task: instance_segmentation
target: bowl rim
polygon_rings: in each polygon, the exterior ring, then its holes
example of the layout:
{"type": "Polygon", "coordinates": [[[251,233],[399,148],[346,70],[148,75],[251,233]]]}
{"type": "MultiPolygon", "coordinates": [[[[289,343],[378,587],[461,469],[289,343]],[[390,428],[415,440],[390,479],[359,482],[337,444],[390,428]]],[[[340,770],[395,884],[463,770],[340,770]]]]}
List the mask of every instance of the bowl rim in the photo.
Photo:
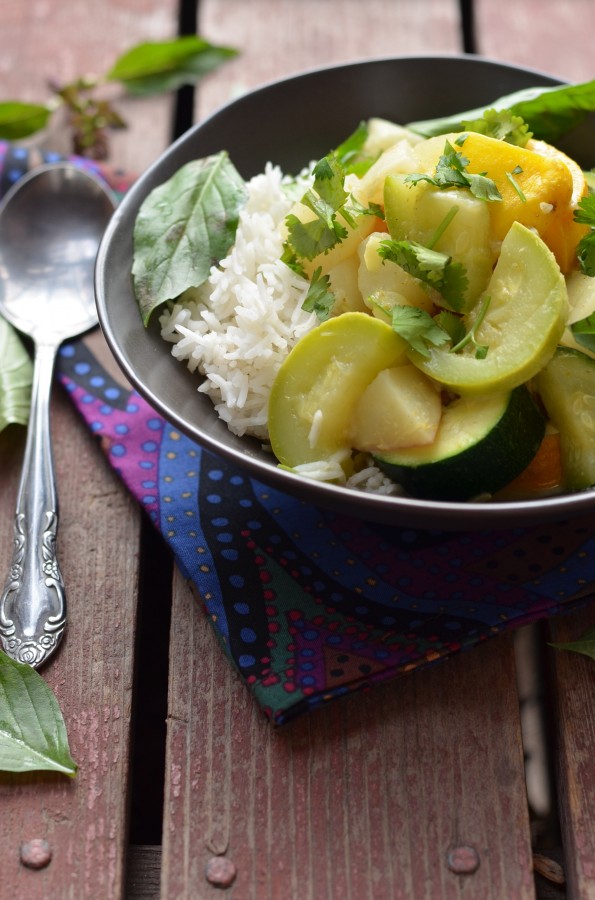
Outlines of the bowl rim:
{"type": "Polygon", "coordinates": [[[491,502],[463,502],[428,500],[394,494],[380,494],[309,479],[278,467],[272,454],[270,463],[232,446],[223,445],[206,431],[200,431],[181,414],[167,405],[138,375],[126,356],[110,316],[106,278],[107,259],[112,242],[117,238],[124,219],[133,215],[153,185],[162,182],[166,176],[156,178],[182,146],[224,112],[229,113],[246,99],[293,82],[333,71],[409,60],[417,62],[456,61],[471,66],[495,66],[503,70],[533,76],[552,85],[568,83],[545,72],[480,55],[444,53],[384,56],[354,60],[305,69],[258,85],[226,103],[220,105],[171,143],[128,189],[106,228],[97,253],[95,272],[96,302],[100,325],[109,348],[119,366],[135,390],[168,422],[205,449],[234,463],[250,477],[274,489],[296,496],[315,505],[367,520],[397,525],[408,524],[415,527],[450,530],[491,530],[541,523],[556,519],[567,520],[594,513],[595,490],[553,495],[532,499],[491,502]]]}

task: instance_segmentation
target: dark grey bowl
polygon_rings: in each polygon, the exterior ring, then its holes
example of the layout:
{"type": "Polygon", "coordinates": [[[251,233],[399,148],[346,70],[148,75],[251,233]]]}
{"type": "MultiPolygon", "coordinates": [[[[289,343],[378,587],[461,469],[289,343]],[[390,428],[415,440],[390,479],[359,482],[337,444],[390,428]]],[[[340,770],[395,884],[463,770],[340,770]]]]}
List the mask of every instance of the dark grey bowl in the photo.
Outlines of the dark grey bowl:
{"type": "MultiPolygon", "coordinates": [[[[385,58],[324,68],[266,85],[223,107],[179,138],[128,192],[109,225],[98,254],[96,274],[97,304],[101,326],[114,356],[132,384],[168,421],[206,448],[233,461],[257,479],[313,503],[370,520],[418,527],[460,529],[496,528],[588,514],[595,509],[595,491],[528,501],[485,504],[438,502],[369,494],[301,478],[278,468],[272,456],[251,439],[235,437],[217,417],[208,398],[197,393],[197,379],[170,355],[170,346],[160,338],[155,322],[147,331],[142,325],[131,284],[132,237],[134,220],[143,198],[187,161],[226,149],[244,178],[260,172],[268,160],[281,165],[286,172],[296,172],[311,159],[321,157],[366,119],[376,115],[402,123],[445,115],[480,106],[523,87],[559,83],[543,74],[471,56],[385,58]]],[[[575,130],[563,147],[586,167],[595,164],[595,125],[592,120],[575,130]]]]}

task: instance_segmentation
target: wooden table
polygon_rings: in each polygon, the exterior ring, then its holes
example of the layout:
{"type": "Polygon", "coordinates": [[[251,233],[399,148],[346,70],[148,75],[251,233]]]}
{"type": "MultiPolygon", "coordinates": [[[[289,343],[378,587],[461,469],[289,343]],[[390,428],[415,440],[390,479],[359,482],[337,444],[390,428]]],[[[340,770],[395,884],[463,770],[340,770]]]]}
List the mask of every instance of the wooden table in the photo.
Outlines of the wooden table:
{"type": "MultiPolygon", "coordinates": [[[[61,702],[79,775],[74,781],[48,775],[0,776],[1,897],[23,898],[236,898],[240,900],[412,900],[461,897],[500,900],[540,897],[595,898],[595,667],[586,657],[552,652],[546,641],[571,639],[595,622],[595,608],[492,641],[441,666],[329,705],[276,731],[266,722],[220,652],[208,622],[156,534],[120,484],[59,386],[53,396],[54,437],[61,506],[60,558],[70,600],[70,623],[61,650],[43,672],[61,702]],[[35,871],[20,863],[20,845],[38,837],[50,842],[52,861],[35,871]],[[562,864],[565,886],[533,874],[535,852],[562,864]],[[214,862],[235,867],[235,881],[227,888],[213,884],[214,862]],[[546,760],[546,768],[525,769],[524,752],[546,760]]],[[[463,22],[457,0],[205,0],[177,9],[176,0],[108,0],[100,7],[85,0],[32,0],[25,4],[0,0],[0,71],[3,97],[33,100],[45,95],[45,78],[69,79],[86,71],[104,71],[121,51],[142,40],[173,37],[180,28],[241,49],[241,56],[201,83],[193,110],[187,90],[175,111],[172,97],[124,104],[131,128],[113,139],[112,162],[130,171],[142,171],[170,141],[173,124],[183,128],[241,90],[300,69],[341,60],[406,53],[459,52],[464,48],[580,81],[594,76],[591,42],[595,24],[593,0],[475,0],[473,23],[463,22]]],[[[7,568],[23,437],[18,429],[0,438],[0,565],[7,568]]],[[[95,348],[106,362],[110,356],[97,335],[95,348]]]]}

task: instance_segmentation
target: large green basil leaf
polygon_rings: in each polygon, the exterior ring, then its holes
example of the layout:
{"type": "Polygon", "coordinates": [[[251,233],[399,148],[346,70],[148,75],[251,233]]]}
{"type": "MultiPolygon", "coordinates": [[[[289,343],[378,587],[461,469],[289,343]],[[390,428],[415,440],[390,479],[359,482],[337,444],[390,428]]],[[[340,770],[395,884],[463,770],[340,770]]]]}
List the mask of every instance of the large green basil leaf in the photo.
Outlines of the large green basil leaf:
{"type": "Polygon", "coordinates": [[[7,140],[18,140],[29,136],[34,133],[43,129],[48,123],[52,111],[48,106],[12,101],[0,102],[0,138],[7,140]]]}
{"type": "Polygon", "coordinates": [[[29,415],[33,366],[29,355],[14,330],[4,319],[0,317],[0,431],[10,424],[27,424],[29,415]]]}
{"type": "Polygon", "coordinates": [[[128,93],[139,96],[159,93],[176,89],[184,85],[192,84],[227,60],[237,55],[237,51],[229,47],[216,46],[197,36],[186,36],[177,39],[161,42],[148,42],[137,45],[118,59],[105,78],[110,81],[118,81],[123,83],[128,93]]]}
{"type": "Polygon", "coordinates": [[[15,772],[46,770],[56,771],[72,776],[76,774],[77,766],[71,757],[63,718],[56,698],[42,677],[30,666],[17,662],[0,650],[0,770],[15,772]]]}
{"type": "Polygon", "coordinates": [[[189,288],[198,287],[207,280],[211,268],[223,258],[234,243],[240,210],[245,201],[246,192],[245,183],[231,162],[226,151],[188,163],[177,171],[168,181],[154,189],[141,205],[134,227],[134,255],[132,271],[136,296],[144,323],[148,324],[152,312],[163,303],[176,298],[189,288]]]}

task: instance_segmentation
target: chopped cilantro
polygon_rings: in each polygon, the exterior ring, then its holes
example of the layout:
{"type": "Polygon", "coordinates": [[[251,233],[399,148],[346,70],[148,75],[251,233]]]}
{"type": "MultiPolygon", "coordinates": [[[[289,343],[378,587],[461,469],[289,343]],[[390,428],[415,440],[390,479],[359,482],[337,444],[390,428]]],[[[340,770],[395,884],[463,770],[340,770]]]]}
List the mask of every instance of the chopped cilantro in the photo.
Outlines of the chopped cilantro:
{"type": "Polygon", "coordinates": [[[519,146],[524,147],[532,136],[528,126],[521,116],[515,115],[511,109],[497,110],[493,108],[484,111],[482,118],[462,122],[463,130],[478,133],[519,146]]]}
{"type": "Polygon", "coordinates": [[[515,176],[522,173],[522,168],[518,165],[510,172],[506,172],[505,174],[507,178],[515,190],[519,197],[523,203],[527,202],[527,199],[525,195],[517,181],[515,176]]]}
{"type": "Polygon", "coordinates": [[[335,149],[334,154],[344,169],[346,173],[354,173],[361,177],[370,167],[375,160],[371,157],[365,155],[363,151],[368,135],[368,126],[366,122],[361,122],[354,132],[350,135],[335,149]]]}
{"type": "Polygon", "coordinates": [[[447,310],[444,310],[434,317],[435,323],[447,333],[453,345],[457,344],[463,340],[466,334],[464,324],[461,317],[447,310]]]}
{"type": "Polygon", "coordinates": [[[335,296],[329,288],[330,282],[328,274],[322,275],[322,270],[319,266],[313,273],[309,288],[305,299],[302,305],[302,309],[307,312],[314,311],[320,321],[324,321],[328,319],[332,308],[335,302],[335,296]]]}
{"type": "Polygon", "coordinates": [[[577,342],[590,351],[595,353],[595,313],[592,313],[591,315],[571,325],[571,330],[577,342]]]}
{"type": "Polygon", "coordinates": [[[461,263],[453,262],[452,257],[412,241],[398,241],[387,239],[380,242],[378,252],[383,260],[394,262],[406,271],[440,293],[448,307],[456,311],[461,310],[464,302],[464,294],[468,285],[465,267],[461,263]]]}
{"type": "Polygon", "coordinates": [[[392,309],[392,327],[394,331],[410,344],[410,346],[422,356],[428,359],[430,346],[438,347],[450,342],[450,335],[437,324],[429,313],[417,307],[402,305],[395,305],[392,309]]]}
{"type": "Polygon", "coordinates": [[[581,269],[585,275],[595,277],[595,195],[589,193],[579,201],[578,208],[574,213],[574,221],[580,224],[588,225],[590,229],[579,242],[577,249],[577,255],[581,269]]]}
{"type": "MultiPolygon", "coordinates": [[[[425,181],[442,190],[455,187],[469,188],[472,194],[480,199],[488,201],[501,201],[502,198],[494,181],[488,178],[485,173],[473,174],[465,171],[470,161],[447,140],[444,150],[437,163],[434,177],[424,174],[414,173],[406,176],[404,181],[416,184],[421,181],[425,181]]],[[[465,136],[460,136],[455,143],[459,146],[463,146],[465,136]]]]}
{"type": "Polygon", "coordinates": [[[288,256],[300,257],[311,260],[317,256],[326,253],[348,236],[348,227],[355,227],[355,217],[366,214],[378,215],[379,210],[378,206],[363,207],[344,187],[346,171],[335,154],[331,153],[319,161],[313,169],[314,180],[312,186],[301,198],[301,203],[314,213],[314,218],[304,222],[293,213],[286,216],[288,256]]]}
{"type": "Polygon", "coordinates": [[[467,344],[471,343],[475,348],[475,355],[477,359],[484,359],[487,355],[489,347],[478,344],[475,339],[475,334],[477,329],[483,320],[486,314],[491,301],[490,296],[484,296],[477,318],[468,332],[455,344],[451,348],[450,352],[456,353],[461,351],[467,344]]]}

